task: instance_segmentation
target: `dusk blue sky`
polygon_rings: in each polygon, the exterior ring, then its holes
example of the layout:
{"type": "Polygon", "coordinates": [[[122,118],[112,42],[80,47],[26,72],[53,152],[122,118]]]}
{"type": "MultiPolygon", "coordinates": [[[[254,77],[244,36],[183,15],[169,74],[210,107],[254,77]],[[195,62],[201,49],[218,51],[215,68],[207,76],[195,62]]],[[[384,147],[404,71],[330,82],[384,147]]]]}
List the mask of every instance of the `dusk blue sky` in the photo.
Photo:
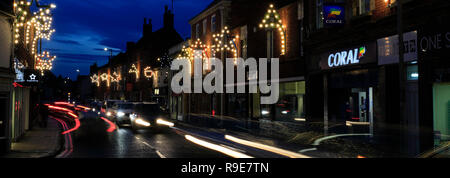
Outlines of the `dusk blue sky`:
{"type": "MultiPolygon", "coordinates": [[[[171,9],[171,0],[41,0],[41,4],[54,3],[58,6],[53,12],[54,16],[53,24],[56,31],[50,42],[43,41],[43,49],[48,50],[58,58],[54,61],[53,72],[57,75],[67,76],[74,80],[78,74],[75,70],[79,69],[81,75],[89,75],[89,66],[96,62],[100,65],[106,64],[110,53],[103,51],[104,47],[115,49],[115,54],[126,49],[126,41],[137,41],[142,35],[142,27],[144,18],[152,18],[153,30],[161,29],[163,22],[164,5],[168,5],[171,9]]],[[[203,10],[213,0],[174,0],[175,27],[178,32],[185,38],[190,36],[190,27],[187,21],[203,10]]]]}

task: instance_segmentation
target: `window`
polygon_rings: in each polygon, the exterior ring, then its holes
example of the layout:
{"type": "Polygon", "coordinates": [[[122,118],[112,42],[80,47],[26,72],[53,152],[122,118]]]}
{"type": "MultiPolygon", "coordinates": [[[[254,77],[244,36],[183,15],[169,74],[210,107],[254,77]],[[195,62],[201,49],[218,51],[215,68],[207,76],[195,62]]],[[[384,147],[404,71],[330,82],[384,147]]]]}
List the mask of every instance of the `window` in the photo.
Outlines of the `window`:
{"type": "Polygon", "coordinates": [[[319,29],[323,28],[323,19],[324,21],[323,14],[323,0],[316,0],[316,28],[319,29]]]}
{"type": "Polygon", "coordinates": [[[211,32],[216,32],[216,15],[212,15],[211,18],[211,32]]]}
{"type": "Polygon", "coordinates": [[[194,37],[199,38],[200,34],[200,24],[196,24],[196,29],[195,27],[196,31],[196,36],[194,37]]]}
{"type": "Polygon", "coordinates": [[[371,9],[370,7],[371,1],[372,0],[358,0],[357,11],[358,9],[358,15],[364,15],[369,13],[371,9]]]}
{"type": "Polygon", "coordinates": [[[206,35],[207,27],[207,19],[204,19],[203,22],[203,30],[202,28],[203,32],[202,31],[203,35],[206,35]]]}

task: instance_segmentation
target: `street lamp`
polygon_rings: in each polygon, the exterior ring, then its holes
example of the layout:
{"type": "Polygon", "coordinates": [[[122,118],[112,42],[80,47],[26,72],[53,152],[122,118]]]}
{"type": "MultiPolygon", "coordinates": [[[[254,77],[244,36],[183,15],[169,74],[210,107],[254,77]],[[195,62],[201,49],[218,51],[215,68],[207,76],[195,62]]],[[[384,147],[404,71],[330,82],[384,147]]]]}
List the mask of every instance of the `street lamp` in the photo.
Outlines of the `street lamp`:
{"type": "Polygon", "coordinates": [[[109,48],[104,48],[104,51],[109,51],[110,53],[109,60],[111,60],[112,56],[112,54],[113,50],[109,48]]]}

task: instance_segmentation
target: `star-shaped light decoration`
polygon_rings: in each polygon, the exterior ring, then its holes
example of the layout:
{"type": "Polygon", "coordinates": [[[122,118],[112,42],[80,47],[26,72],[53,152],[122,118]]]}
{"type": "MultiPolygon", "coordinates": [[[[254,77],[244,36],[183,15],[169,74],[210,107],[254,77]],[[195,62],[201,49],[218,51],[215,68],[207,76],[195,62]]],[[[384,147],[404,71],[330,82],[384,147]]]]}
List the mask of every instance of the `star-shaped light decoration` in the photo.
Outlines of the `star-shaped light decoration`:
{"type": "Polygon", "coordinates": [[[29,76],[30,80],[36,80],[36,75],[32,74],[29,76]]]}
{"type": "Polygon", "coordinates": [[[51,56],[49,52],[47,51],[45,51],[41,54],[39,54],[35,56],[36,58],[36,69],[41,71],[41,75],[44,75],[44,71],[49,70],[51,70],[53,66],[52,65],[53,62],[56,58],[56,56],[51,56]]]}
{"type": "Polygon", "coordinates": [[[97,83],[96,84],[98,87],[100,83],[99,81],[99,78],[97,74],[94,74],[94,75],[89,78],[91,78],[91,82],[93,83],[97,83]]]}

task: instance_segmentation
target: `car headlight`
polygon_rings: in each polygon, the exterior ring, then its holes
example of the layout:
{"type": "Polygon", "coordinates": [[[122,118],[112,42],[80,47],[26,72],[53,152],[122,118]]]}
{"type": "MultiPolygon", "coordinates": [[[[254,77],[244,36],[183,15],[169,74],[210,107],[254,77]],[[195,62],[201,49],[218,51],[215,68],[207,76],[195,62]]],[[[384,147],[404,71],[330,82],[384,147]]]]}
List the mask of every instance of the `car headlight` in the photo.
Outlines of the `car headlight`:
{"type": "Polygon", "coordinates": [[[96,110],[97,109],[93,108],[92,111],[95,112],[96,110]]]}
{"type": "Polygon", "coordinates": [[[151,125],[150,123],[141,119],[136,119],[135,122],[136,124],[148,127],[151,125]]]}
{"type": "Polygon", "coordinates": [[[268,115],[269,113],[270,112],[266,110],[262,110],[261,113],[263,115],[268,115]]]}
{"type": "Polygon", "coordinates": [[[157,119],[156,123],[161,125],[165,125],[171,127],[175,126],[174,125],[174,123],[166,121],[162,119],[157,119]]]}
{"type": "Polygon", "coordinates": [[[117,113],[117,117],[121,117],[125,116],[125,113],[120,111],[117,113]]]}
{"type": "Polygon", "coordinates": [[[106,114],[107,116],[111,116],[113,114],[111,112],[107,112],[106,114]]]}

